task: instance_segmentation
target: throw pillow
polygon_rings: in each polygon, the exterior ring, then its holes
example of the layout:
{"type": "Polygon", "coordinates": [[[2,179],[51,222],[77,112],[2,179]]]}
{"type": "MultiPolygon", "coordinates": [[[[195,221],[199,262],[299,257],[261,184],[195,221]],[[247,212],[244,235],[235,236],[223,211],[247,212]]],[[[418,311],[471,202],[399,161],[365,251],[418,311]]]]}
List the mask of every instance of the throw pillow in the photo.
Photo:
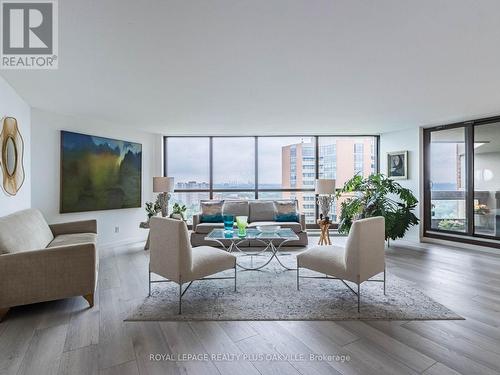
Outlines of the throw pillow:
{"type": "Polygon", "coordinates": [[[201,208],[201,212],[200,223],[223,223],[222,208],[225,201],[202,201],[200,204],[201,208]]]}
{"type": "Polygon", "coordinates": [[[274,201],[275,211],[275,221],[280,222],[299,222],[299,216],[297,210],[297,205],[296,201],[274,201]]]}

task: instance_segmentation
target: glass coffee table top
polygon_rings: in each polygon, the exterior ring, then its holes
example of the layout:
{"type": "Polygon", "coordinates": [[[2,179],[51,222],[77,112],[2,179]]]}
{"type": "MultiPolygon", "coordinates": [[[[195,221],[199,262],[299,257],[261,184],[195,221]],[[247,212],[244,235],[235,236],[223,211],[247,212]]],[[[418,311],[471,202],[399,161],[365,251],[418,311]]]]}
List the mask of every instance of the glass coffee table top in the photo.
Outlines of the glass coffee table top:
{"type": "Polygon", "coordinates": [[[214,229],[207,235],[206,239],[210,240],[223,240],[227,239],[232,240],[248,240],[252,239],[271,240],[278,239],[287,240],[297,240],[300,238],[289,228],[283,228],[273,232],[263,232],[258,230],[254,228],[247,228],[247,232],[246,236],[239,236],[237,230],[227,231],[223,229],[214,229]]]}
{"type": "Polygon", "coordinates": [[[252,265],[249,266],[237,261],[237,265],[245,270],[259,270],[269,264],[272,259],[276,259],[282,267],[288,270],[294,270],[294,268],[290,268],[284,265],[278,257],[278,253],[283,245],[291,241],[300,239],[295,232],[289,228],[284,228],[271,232],[264,232],[254,228],[247,228],[247,232],[245,236],[239,236],[237,230],[227,231],[223,229],[213,229],[204,239],[216,242],[229,252],[238,252],[242,256],[247,256],[251,257],[252,265]],[[264,247],[256,252],[247,251],[238,247],[250,240],[260,242],[264,247]],[[263,257],[265,263],[253,266],[253,258],[255,257],[263,257]]]}

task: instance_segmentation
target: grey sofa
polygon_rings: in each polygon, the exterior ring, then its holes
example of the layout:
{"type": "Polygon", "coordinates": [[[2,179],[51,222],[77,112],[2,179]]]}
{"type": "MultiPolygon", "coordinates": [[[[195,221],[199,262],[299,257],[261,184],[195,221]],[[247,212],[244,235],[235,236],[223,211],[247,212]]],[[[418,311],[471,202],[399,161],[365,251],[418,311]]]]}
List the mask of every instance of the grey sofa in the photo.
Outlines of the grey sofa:
{"type": "Polygon", "coordinates": [[[95,220],[49,225],[39,211],[34,209],[28,209],[0,218],[0,286],[0,322],[7,313],[10,307],[77,296],[83,296],[92,308],[94,301],[94,294],[97,282],[98,256],[96,247],[97,225],[95,220]]]}
{"type": "MultiPolygon", "coordinates": [[[[299,222],[278,222],[274,221],[275,212],[274,209],[274,201],[270,200],[236,201],[230,201],[225,201],[223,207],[223,214],[238,216],[248,216],[249,228],[255,227],[259,225],[279,225],[283,228],[291,228],[298,236],[300,240],[287,242],[284,246],[307,246],[308,240],[306,231],[305,214],[299,214],[299,222]]],[[[191,233],[191,242],[192,246],[221,246],[214,241],[208,241],[204,239],[210,231],[215,228],[223,228],[223,223],[205,223],[201,222],[201,214],[197,214],[193,216],[193,229],[191,233]]],[[[262,246],[262,242],[249,240],[239,246],[242,247],[258,247],[262,246]]],[[[222,241],[225,245],[229,245],[229,241],[222,241]]]]}

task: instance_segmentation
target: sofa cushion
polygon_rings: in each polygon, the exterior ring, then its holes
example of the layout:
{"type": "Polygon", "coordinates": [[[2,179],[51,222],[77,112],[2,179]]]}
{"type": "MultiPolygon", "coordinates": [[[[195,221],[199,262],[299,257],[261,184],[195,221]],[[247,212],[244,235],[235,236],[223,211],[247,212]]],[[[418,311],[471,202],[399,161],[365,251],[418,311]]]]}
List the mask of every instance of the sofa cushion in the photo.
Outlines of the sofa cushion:
{"type": "Polygon", "coordinates": [[[248,201],[233,201],[227,200],[229,201],[224,201],[223,210],[222,208],[223,214],[223,215],[244,216],[249,216],[249,205],[248,201]]]}
{"type": "Polygon", "coordinates": [[[220,229],[224,228],[224,227],[223,223],[201,223],[196,226],[195,231],[197,233],[203,234],[207,234],[211,232],[210,231],[217,228],[220,229]]]}
{"type": "Polygon", "coordinates": [[[28,209],[0,218],[0,253],[2,254],[41,249],[46,248],[49,243],[54,239],[53,235],[41,212],[35,209],[28,209]]]}
{"type": "Polygon", "coordinates": [[[274,201],[259,200],[249,202],[249,222],[260,221],[274,221],[275,212],[274,201]]]}
{"type": "Polygon", "coordinates": [[[64,234],[56,236],[52,242],[47,246],[50,248],[60,246],[65,246],[82,244],[87,243],[96,243],[97,234],[93,233],[78,233],[76,234],[64,234]]]}
{"type": "Polygon", "coordinates": [[[288,228],[292,229],[295,233],[299,233],[302,231],[302,227],[300,223],[296,222],[286,222],[266,221],[263,221],[259,222],[253,222],[247,227],[254,228],[261,225],[278,225],[282,227],[283,228],[288,228]]]}
{"type": "Polygon", "coordinates": [[[299,222],[299,216],[297,210],[297,201],[274,201],[275,210],[275,214],[274,221],[283,222],[299,222]]]}
{"type": "Polygon", "coordinates": [[[200,221],[203,223],[221,223],[223,220],[222,212],[224,201],[201,201],[200,204],[202,213],[201,211],[200,221]]]}

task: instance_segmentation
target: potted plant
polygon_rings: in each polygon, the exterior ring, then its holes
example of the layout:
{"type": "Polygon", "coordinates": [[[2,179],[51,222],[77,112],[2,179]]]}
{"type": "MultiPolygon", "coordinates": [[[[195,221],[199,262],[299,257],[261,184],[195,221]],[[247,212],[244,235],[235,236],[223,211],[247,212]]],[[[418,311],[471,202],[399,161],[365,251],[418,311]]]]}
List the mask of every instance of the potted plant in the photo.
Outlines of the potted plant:
{"type": "Polygon", "coordinates": [[[155,216],[161,211],[161,207],[159,203],[157,202],[146,202],[145,204],[145,208],[147,215],[148,219],[148,223],[151,218],[151,217],[155,216]]]}
{"type": "Polygon", "coordinates": [[[488,226],[488,222],[490,211],[489,207],[485,204],[476,204],[474,207],[474,218],[476,225],[480,227],[487,228],[488,226]]]}
{"type": "Polygon", "coordinates": [[[175,203],[173,206],[172,210],[172,214],[169,216],[172,218],[185,221],[185,213],[187,209],[188,208],[184,205],[180,205],[179,203],[175,203]]]}
{"type": "Polygon", "coordinates": [[[382,216],[385,218],[385,240],[402,238],[408,229],[412,226],[418,224],[419,220],[413,212],[418,202],[416,198],[410,190],[402,186],[393,180],[381,174],[375,174],[365,178],[359,175],[355,176],[345,183],[343,189],[337,193],[337,198],[346,193],[353,193],[354,195],[341,203],[341,211],[339,223],[339,233],[348,233],[354,219],[382,216]]]}

